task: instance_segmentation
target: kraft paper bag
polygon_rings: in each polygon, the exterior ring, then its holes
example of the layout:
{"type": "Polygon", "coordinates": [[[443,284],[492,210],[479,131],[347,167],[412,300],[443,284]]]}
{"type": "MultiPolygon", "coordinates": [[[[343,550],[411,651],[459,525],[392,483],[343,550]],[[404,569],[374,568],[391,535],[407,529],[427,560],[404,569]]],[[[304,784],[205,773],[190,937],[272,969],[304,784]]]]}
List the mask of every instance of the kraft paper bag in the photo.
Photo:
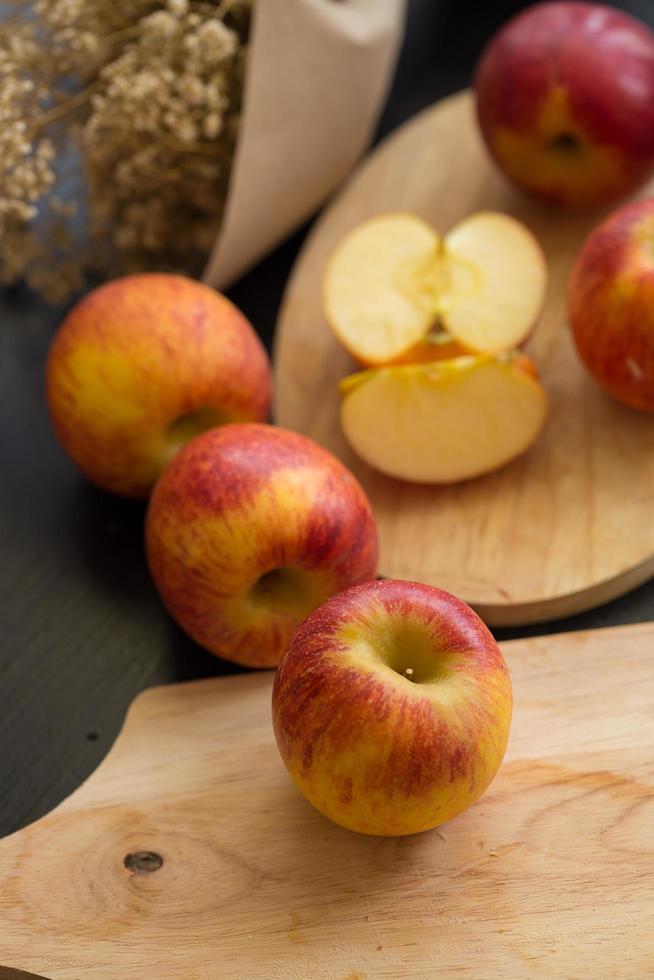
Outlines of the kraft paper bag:
{"type": "Polygon", "coordinates": [[[368,145],[388,91],[402,35],[406,0],[255,0],[243,112],[222,226],[203,278],[218,288],[225,288],[308,217],[346,175],[368,145]]]}

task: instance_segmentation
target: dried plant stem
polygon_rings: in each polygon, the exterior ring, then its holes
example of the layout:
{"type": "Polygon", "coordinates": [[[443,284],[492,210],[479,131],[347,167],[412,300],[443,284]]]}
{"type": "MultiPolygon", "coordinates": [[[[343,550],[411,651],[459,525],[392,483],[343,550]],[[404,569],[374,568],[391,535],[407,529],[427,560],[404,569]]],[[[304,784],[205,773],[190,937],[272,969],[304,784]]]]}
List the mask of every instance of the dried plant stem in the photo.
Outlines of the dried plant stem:
{"type": "Polygon", "coordinates": [[[138,25],[135,25],[115,30],[101,36],[103,43],[109,43],[113,44],[119,41],[129,41],[127,40],[138,38],[140,31],[138,25]]]}
{"type": "Polygon", "coordinates": [[[46,127],[64,118],[87,103],[93,94],[99,87],[99,80],[96,81],[79,92],[48,109],[29,123],[28,132],[30,136],[36,135],[46,127]]]}
{"type": "Polygon", "coordinates": [[[177,153],[201,154],[210,157],[218,157],[224,154],[221,147],[214,142],[184,141],[170,137],[162,139],[163,145],[168,149],[177,153]]]}

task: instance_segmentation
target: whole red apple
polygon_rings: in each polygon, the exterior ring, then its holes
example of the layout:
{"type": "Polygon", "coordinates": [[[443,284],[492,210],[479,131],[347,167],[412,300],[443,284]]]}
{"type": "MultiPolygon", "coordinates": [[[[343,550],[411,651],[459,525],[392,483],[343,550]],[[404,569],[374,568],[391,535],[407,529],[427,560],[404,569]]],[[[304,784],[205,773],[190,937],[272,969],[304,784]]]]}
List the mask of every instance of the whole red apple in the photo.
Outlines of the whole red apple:
{"type": "Polygon", "coordinates": [[[180,626],[205,648],[229,660],[252,667],[275,667],[299,623],[331,594],[375,576],[378,549],[376,525],[368,499],[358,482],[334,456],[304,436],[273,426],[236,423],[214,429],[192,440],[169,465],[153,490],[146,519],[146,546],[150,569],[165,604],[180,626]]]}
{"type": "Polygon", "coordinates": [[[517,185],[544,198],[568,206],[585,206],[611,201],[642,185],[654,171],[654,34],[646,25],[618,10],[600,4],[576,2],[554,2],[535,5],[516,15],[493,37],[482,54],[475,76],[478,118],[487,147],[502,170],[517,185]]]}
{"type": "Polygon", "coordinates": [[[146,497],[166,463],[191,436],[223,422],[265,421],[270,408],[270,373],[267,353],[248,321],[228,299],[203,284],[177,275],[143,274],[120,278],[89,293],[68,315],[53,339],[46,367],[47,398],[55,431],[65,450],[90,481],[107,490],[130,497],[146,497]]]}
{"type": "Polygon", "coordinates": [[[488,629],[464,602],[441,590],[405,581],[387,580],[367,583],[338,594],[313,613],[299,629],[283,657],[274,681],[272,704],[273,725],[280,753],[297,787],[320,812],[348,829],[375,835],[406,835],[430,829],[448,820],[475,802],[489,785],[501,764],[508,738],[512,706],[511,681],[500,651],[488,629]]]}
{"type": "Polygon", "coordinates": [[[644,411],[654,411],[654,199],[644,199],[628,205],[614,212],[591,232],[575,262],[568,285],[568,315],[577,350],[591,374],[607,391],[626,404],[644,411]]]}

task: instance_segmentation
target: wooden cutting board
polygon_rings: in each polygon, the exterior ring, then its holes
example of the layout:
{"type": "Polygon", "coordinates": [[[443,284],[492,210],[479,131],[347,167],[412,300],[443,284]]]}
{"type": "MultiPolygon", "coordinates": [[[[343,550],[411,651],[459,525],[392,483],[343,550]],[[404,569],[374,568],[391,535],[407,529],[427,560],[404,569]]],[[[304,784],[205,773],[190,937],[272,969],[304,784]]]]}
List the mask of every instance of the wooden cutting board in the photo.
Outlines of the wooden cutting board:
{"type": "MultiPolygon", "coordinates": [[[[574,255],[600,214],[569,214],[531,202],[508,187],[488,159],[477,132],[471,96],[465,92],[441,102],[402,127],[367,160],[317,224],[298,261],[288,287],[278,325],[276,357],[276,419],[281,424],[309,435],[336,453],[359,476],[371,499],[381,531],[381,575],[419,580],[448,589],[464,598],[492,625],[506,625],[550,619],[592,607],[631,589],[654,574],[654,420],[619,405],[603,394],[587,376],[575,354],[565,322],[564,287],[574,255]],[[356,368],[329,332],[321,311],[321,286],[326,260],[341,236],[361,221],[379,212],[406,210],[418,213],[444,233],[467,214],[486,209],[507,211],[526,223],[539,237],[549,261],[550,282],[544,314],[528,348],[537,363],[551,399],[551,419],[536,446],[525,456],[496,473],[452,487],[416,486],[385,477],[358,461],[345,442],[338,421],[338,380],[356,368]]],[[[642,193],[654,194],[654,183],[642,193]]]]}
{"type": "Polygon", "coordinates": [[[507,758],[491,789],[477,805],[439,830],[403,839],[367,838],[340,829],[315,812],[295,791],[277,754],[270,725],[270,672],[157,688],[140,696],[130,710],[124,729],[105,761],[84,785],[45,819],[0,842],[0,963],[58,980],[355,980],[449,977],[641,977],[654,975],[654,715],[651,708],[654,623],[510,642],[503,646],[515,684],[515,715],[507,758]]]}

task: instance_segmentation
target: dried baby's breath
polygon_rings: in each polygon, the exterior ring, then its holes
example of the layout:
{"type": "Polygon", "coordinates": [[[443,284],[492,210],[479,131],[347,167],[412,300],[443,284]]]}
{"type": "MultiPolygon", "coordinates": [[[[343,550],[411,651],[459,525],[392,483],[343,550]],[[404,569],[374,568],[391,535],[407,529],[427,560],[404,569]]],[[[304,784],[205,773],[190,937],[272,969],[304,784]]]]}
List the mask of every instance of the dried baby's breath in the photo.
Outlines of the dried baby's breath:
{"type": "Polygon", "coordinates": [[[199,270],[220,226],[238,126],[244,77],[250,0],[38,0],[32,3],[18,1],[12,17],[0,23],[0,279],[9,283],[21,278],[55,299],[78,287],[88,261],[110,273],[145,268],[199,270]],[[71,201],[61,201],[54,191],[75,157],[85,177],[86,198],[82,220],[71,201]]]}

